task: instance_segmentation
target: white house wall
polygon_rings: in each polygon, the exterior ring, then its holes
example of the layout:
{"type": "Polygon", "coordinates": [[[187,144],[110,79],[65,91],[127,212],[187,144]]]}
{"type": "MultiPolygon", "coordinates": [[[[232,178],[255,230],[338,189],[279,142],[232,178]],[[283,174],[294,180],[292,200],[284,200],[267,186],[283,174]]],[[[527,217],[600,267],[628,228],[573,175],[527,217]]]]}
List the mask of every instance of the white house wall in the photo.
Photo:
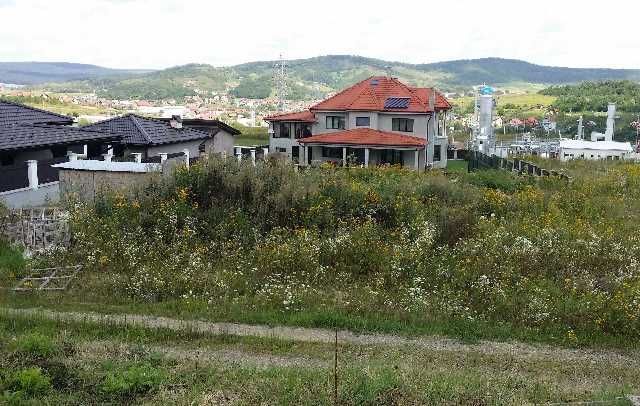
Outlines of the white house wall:
{"type": "Polygon", "coordinates": [[[203,140],[195,140],[192,141],[162,145],[150,147],[147,150],[147,156],[150,157],[158,156],[161,153],[178,153],[183,151],[184,149],[188,149],[191,158],[200,156],[199,147],[203,140]]]}
{"type": "Polygon", "coordinates": [[[585,159],[590,160],[607,159],[607,157],[619,157],[619,159],[624,159],[628,152],[616,150],[600,150],[584,149],[580,149],[562,148],[559,155],[561,161],[566,161],[574,159],[585,159]]]}
{"type": "Polygon", "coordinates": [[[233,149],[235,142],[234,136],[226,131],[221,130],[215,134],[214,138],[212,143],[208,140],[206,144],[206,149],[205,149],[207,153],[219,153],[226,152],[229,156],[233,155],[234,151],[233,149]]]}

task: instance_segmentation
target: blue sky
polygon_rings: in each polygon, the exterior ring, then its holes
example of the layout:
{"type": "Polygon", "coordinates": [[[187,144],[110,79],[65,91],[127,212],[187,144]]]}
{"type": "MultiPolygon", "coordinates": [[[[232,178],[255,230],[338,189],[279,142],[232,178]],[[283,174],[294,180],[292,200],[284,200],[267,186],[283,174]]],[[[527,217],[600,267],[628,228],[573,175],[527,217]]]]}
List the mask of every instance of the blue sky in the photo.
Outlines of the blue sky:
{"type": "Polygon", "coordinates": [[[258,60],[274,60],[281,53],[288,59],[330,54],[352,54],[413,63],[422,63],[493,56],[520,59],[547,65],[580,67],[640,68],[640,2],[616,0],[606,2],[586,1],[538,0],[532,2],[498,0],[402,1],[322,1],[168,0],[0,0],[0,61],[70,61],[125,68],[160,68],[196,62],[220,66],[258,60]]]}

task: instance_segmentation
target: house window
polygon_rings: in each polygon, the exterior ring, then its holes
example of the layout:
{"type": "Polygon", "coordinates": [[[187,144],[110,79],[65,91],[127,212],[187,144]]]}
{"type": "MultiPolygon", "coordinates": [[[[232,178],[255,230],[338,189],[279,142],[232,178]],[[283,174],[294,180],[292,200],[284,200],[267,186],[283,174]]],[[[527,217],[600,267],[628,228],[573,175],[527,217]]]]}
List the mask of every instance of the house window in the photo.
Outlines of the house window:
{"type": "Polygon", "coordinates": [[[413,119],[399,118],[393,118],[392,121],[392,131],[409,132],[413,132],[414,121],[413,119]]]}
{"type": "Polygon", "coordinates": [[[50,150],[51,150],[53,158],[59,158],[66,157],[67,155],[67,146],[63,145],[61,146],[52,146],[50,150]]]}
{"type": "Polygon", "coordinates": [[[327,116],[326,119],[326,128],[329,129],[345,129],[345,121],[344,117],[338,116],[327,116]]]}
{"type": "Polygon", "coordinates": [[[342,148],[323,147],[322,149],[322,153],[323,157],[327,158],[331,158],[342,159],[343,157],[342,152],[342,148]]]}
{"type": "Polygon", "coordinates": [[[0,165],[6,166],[15,164],[15,159],[14,155],[4,154],[0,154],[0,165]]]}
{"type": "Polygon", "coordinates": [[[356,127],[369,127],[370,125],[370,117],[356,117],[356,127]]]}
{"type": "Polygon", "coordinates": [[[279,153],[287,153],[287,149],[283,147],[276,147],[276,152],[279,153]]]}
{"type": "Polygon", "coordinates": [[[311,129],[309,125],[304,123],[296,123],[294,124],[295,128],[295,137],[296,139],[303,138],[310,136],[311,136],[311,129]]]}
{"type": "Polygon", "coordinates": [[[441,159],[441,149],[442,149],[440,145],[435,145],[434,148],[433,162],[440,161],[441,159]]]}

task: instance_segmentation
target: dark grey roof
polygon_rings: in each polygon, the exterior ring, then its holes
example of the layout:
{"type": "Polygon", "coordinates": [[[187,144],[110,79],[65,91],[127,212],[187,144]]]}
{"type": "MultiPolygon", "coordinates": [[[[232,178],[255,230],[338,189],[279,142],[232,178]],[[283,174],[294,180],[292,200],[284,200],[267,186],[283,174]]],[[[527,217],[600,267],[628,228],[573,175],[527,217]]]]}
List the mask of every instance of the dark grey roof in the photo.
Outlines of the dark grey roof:
{"type": "Polygon", "coordinates": [[[169,123],[162,120],[142,117],[134,114],[129,114],[118,117],[99,122],[82,127],[84,129],[94,130],[119,134],[123,136],[122,142],[125,144],[136,145],[153,145],[168,144],[210,138],[209,133],[185,126],[181,129],[172,128],[169,123]]]}
{"type": "Polygon", "coordinates": [[[0,125],[5,125],[21,123],[28,124],[59,124],[61,125],[73,123],[73,118],[36,108],[17,103],[12,102],[5,100],[0,100],[0,125]]]}
{"type": "MultiPolygon", "coordinates": [[[[182,118],[182,124],[185,126],[194,128],[199,129],[208,129],[209,131],[212,129],[219,129],[223,130],[232,135],[240,135],[241,131],[219,120],[213,119],[214,120],[200,119],[186,119],[182,118]]],[[[161,118],[160,120],[168,122],[172,119],[169,118],[161,118]]]]}
{"type": "Polygon", "coordinates": [[[28,149],[58,145],[72,144],[91,141],[108,141],[119,140],[121,136],[103,132],[93,131],[89,131],[73,127],[38,124],[13,124],[0,126],[0,151],[4,151],[28,149]]]}

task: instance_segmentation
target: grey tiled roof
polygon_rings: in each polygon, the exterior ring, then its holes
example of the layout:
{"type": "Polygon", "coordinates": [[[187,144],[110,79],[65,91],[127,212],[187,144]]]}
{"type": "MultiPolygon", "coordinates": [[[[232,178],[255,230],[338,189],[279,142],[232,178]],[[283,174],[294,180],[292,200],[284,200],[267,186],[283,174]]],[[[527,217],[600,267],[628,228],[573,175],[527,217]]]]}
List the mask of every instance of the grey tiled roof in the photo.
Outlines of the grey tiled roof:
{"type": "Polygon", "coordinates": [[[168,144],[209,138],[211,136],[207,132],[185,127],[178,129],[172,128],[169,123],[158,119],[147,118],[132,114],[122,116],[110,119],[82,127],[84,129],[94,130],[113,133],[123,135],[122,141],[124,144],[137,145],[155,145],[168,144]]]}
{"type": "Polygon", "coordinates": [[[73,124],[73,118],[32,107],[4,100],[0,100],[0,126],[5,125],[21,123],[28,124],[73,124]]]}
{"type": "Polygon", "coordinates": [[[104,132],[90,131],[72,127],[54,125],[34,124],[12,124],[10,125],[0,125],[0,151],[7,151],[68,144],[78,143],[90,141],[108,141],[117,140],[121,137],[116,134],[112,134],[104,132]]]}

